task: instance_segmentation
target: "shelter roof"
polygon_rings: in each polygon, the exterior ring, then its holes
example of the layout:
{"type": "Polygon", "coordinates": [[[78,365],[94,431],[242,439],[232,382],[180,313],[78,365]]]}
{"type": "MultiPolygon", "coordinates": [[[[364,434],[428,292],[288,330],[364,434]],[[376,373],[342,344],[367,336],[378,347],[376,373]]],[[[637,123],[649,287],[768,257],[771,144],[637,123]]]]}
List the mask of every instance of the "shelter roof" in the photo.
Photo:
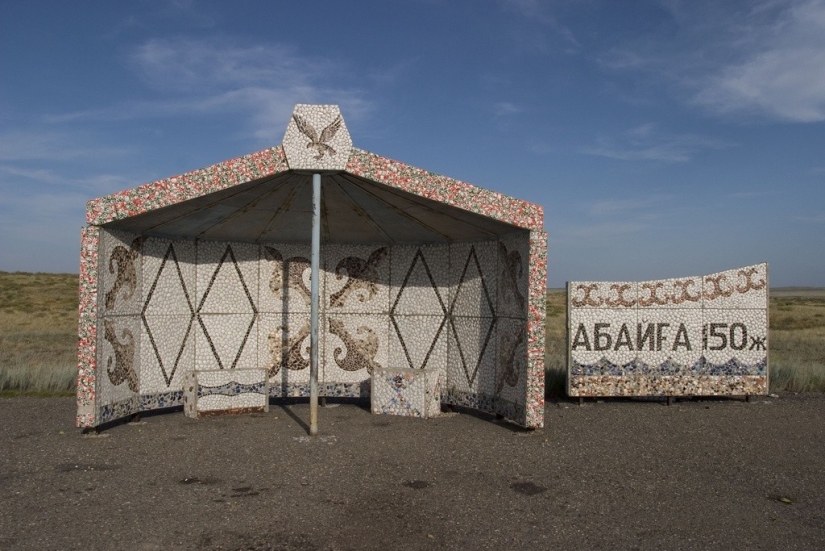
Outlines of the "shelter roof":
{"type": "Polygon", "coordinates": [[[543,207],[418,168],[353,147],[337,106],[298,105],[288,126],[282,145],[89,201],[86,216],[88,224],[163,237],[261,242],[307,241],[311,224],[311,173],[323,173],[322,228],[324,241],[398,243],[485,239],[521,230],[543,230],[543,207]]]}

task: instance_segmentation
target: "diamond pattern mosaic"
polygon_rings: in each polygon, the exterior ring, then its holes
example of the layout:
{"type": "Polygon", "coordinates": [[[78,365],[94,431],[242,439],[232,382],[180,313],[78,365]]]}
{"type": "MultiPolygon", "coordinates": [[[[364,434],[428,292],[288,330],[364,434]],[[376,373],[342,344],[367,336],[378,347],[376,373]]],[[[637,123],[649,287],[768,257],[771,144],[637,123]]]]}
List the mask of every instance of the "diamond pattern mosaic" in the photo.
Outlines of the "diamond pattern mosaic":
{"type": "MultiPolygon", "coordinates": [[[[264,373],[269,396],[307,396],[309,392],[309,330],[310,248],[308,242],[244,242],[175,238],[106,228],[108,223],[130,218],[294,170],[337,170],[398,190],[506,223],[507,233],[469,242],[443,240],[429,243],[321,243],[320,394],[328,396],[368,396],[404,370],[413,390],[420,383],[429,399],[499,413],[519,424],[536,428],[543,425],[544,294],[546,283],[546,245],[541,207],[443,177],[353,148],[337,106],[299,106],[289,123],[282,146],[88,202],[86,227],[81,237],[81,257],[77,426],[92,427],[139,411],[195,403],[213,409],[246,407],[240,396],[260,393],[259,382],[242,382],[233,374],[251,371],[264,373]],[[192,403],[189,385],[195,376],[200,392],[192,403]],[[217,373],[221,381],[203,382],[203,373],[217,373]]],[[[407,410],[426,414],[436,406],[415,402],[407,410]]],[[[381,404],[408,398],[396,393],[379,396],[381,404]]]]}
{"type": "Polygon", "coordinates": [[[768,394],[768,271],[766,263],[699,277],[640,282],[572,282],[568,284],[569,318],[569,348],[568,382],[570,396],[627,396],[736,395],[768,394]]]}

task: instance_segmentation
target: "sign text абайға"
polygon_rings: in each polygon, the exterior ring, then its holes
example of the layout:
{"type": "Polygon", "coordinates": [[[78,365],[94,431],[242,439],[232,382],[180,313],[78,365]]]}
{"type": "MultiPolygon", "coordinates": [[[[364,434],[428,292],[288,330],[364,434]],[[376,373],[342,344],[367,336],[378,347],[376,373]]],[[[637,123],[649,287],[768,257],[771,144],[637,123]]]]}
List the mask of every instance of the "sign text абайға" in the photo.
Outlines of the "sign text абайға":
{"type": "Polygon", "coordinates": [[[631,325],[626,323],[616,324],[605,322],[596,322],[589,328],[583,323],[579,324],[571,344],[572,351],[580,349],[588,351],[661,351],[665,350],[676,351],[681,349],[692,351],[698,340],[701,344],[702,350],[766,350],[766,336],[749,334],[748,327],[743,323],[706,323],[701,326],[701,334],[692,335],[684,323],[674,324],[663,322],[631,325]]]}

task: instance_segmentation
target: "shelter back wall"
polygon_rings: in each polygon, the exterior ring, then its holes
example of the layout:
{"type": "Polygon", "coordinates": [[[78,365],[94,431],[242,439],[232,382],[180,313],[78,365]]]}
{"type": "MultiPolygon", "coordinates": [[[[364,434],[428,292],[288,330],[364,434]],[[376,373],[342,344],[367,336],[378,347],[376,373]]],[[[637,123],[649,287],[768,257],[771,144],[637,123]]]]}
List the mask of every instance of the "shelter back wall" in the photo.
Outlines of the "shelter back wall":
{"type": "MultiPolygon", "coordinates": [[[[101,229],[98,308],[103,332],[98,334],[98,422],[106,422],[139,411],[182,404],[182,374],[195,369],[269,368],[272,396],[307,396],[309,392],[309,244],[262,244],[169,240],[101,229]]],[[[321,262],[320,383],[322,396],[367,396],[373,367],[431,368],[442,373],[443,402],[498,412],[512,419],[524,418],[526,387],[528,291],[530,241],[526,230],[492,241],[419,245],[323,245],[321,262]]]]}

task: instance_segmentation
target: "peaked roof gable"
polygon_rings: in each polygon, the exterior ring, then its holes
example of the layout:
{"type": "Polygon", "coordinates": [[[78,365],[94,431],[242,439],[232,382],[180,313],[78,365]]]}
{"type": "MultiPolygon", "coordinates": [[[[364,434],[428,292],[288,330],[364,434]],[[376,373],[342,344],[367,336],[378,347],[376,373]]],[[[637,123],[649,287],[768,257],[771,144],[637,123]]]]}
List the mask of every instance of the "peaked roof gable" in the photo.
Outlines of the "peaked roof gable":
{"type": "Polygon", "coordinates": [[[287,128],[283,145],[266,149],[199,169],[92,200],[87,203],[86,220],[89,225],[102,225],[156,210],[257,180],[272,177],[291,170],[336,171],[349,174],[525,229],[543,231],[543,210],[541,206],[421,169],[353,147],[337,106],[314,106],[298,105],[287,128]],[[329,129],[337,124],[337,128],[334,132],[329,129]]]}

